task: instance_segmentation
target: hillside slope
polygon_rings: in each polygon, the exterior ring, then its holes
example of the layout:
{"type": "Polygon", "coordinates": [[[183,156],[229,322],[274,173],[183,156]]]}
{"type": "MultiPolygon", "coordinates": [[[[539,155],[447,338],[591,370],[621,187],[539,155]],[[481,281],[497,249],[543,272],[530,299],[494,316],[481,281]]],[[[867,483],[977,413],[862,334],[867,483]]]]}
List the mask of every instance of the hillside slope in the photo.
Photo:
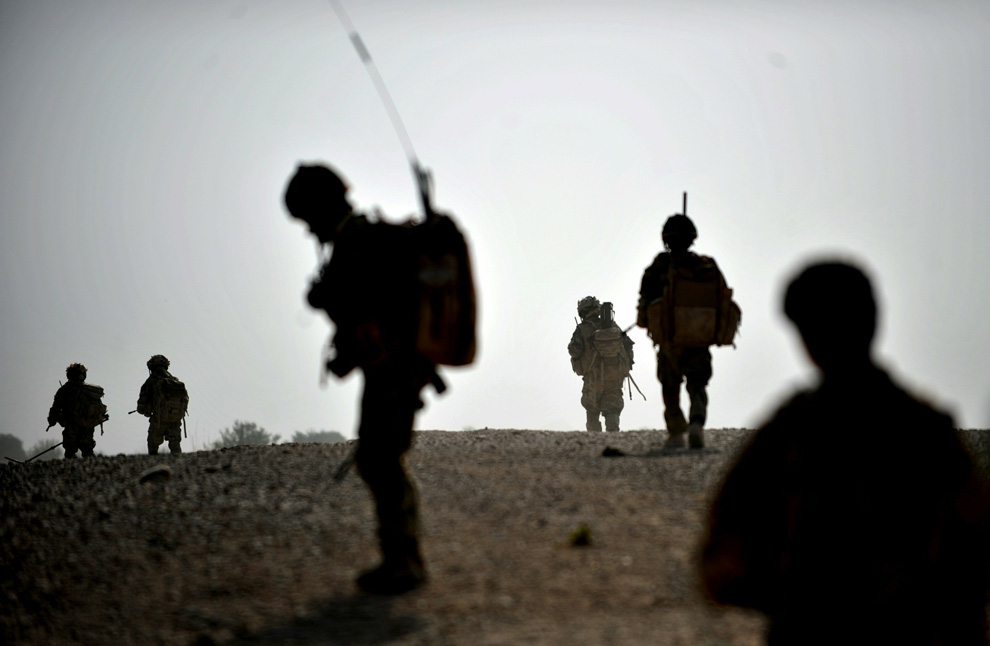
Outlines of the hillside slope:
{"type": "Polygon", "coordinates": [[[425,534],[423,546],[432,581],[425,588],[395,599],[362,595],[352,585],[357,572],[376,563],[373,508],[363,484],[353,472],[338,484],[330,476],[354,444],[293,444],[234,448],[169,456],[121,456],[0,466],[0,522],[0,625],[5,643],[28,644],[465,644],[624,644],[760,644],[763,621],[754,615],[706,606],[696,588],[692,561],[710,497],[726,464],[750,432],[739,430],[709,430],[709,449],[662,453],[663,432],[641,431],[610,434],[485,429],[471,432],[419,431],[408,461],[420,487],[425,534]],[[591,528],[591,547],[569,547],[569,535],[583,523],[591,528]],[[161,464],[171,472],[140,482],[142,474],[161,464]],[[623,457],[603,457],[606,446],[623,451],[623,457]]]}

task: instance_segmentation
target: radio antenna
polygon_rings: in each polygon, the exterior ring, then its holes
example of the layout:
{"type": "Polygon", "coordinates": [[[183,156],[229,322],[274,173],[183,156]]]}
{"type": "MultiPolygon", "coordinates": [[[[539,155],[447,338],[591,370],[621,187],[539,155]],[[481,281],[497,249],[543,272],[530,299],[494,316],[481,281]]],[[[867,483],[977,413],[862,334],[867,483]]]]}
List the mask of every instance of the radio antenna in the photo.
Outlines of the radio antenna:
{"type": "Polygon", "coordinates": [[[412,143],[395,105],[373,60],[356,29],[338,0],[329,0],[346,31],[353,45],[370,76],[382,101],[406,155],[415,170],[419,166],[416,154],[413,148],[412,143]]]}
{"type": "Polygon", "coordinates": [[[435,215],[431,204],[432,184],[432,177],[429,171],[421,167],[409,136],[396,107],[368,50],[339,0],[329,0],[370,76],[383,103],[411,167],[425,217],[429,220],[435,215]]]}

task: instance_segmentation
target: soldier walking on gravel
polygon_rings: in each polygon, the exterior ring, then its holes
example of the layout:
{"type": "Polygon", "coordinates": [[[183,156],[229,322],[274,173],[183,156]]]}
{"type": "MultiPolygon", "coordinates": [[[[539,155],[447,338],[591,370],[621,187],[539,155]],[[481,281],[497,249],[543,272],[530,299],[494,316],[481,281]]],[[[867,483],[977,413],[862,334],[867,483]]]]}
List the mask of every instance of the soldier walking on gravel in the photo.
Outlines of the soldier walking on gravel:
{"type": "Polygon", "coordinates": [[[623,384],[633,365],[633,342],[614,321],[611,303],[602,304],[593,296],[587,296],[578,302],[577,307],[580,318],[568,345],[572,368],[583,380],[581,403],[586,411],[586,430],[592,432],[602,432],[601,417],[605,418],[605,431],[618,433],[620,414],[624,407],[623,384]]]}
{"type": "Polygon", "coordinates": [[[355,464],[375,500],[382,564],[358,576],[357,585],[368,593],[399,594],[424,584],[427,575],[420,549],[418,504],[415,487],[404,466],[403,455],[411,448],[414,416],[423,405],[419,393],[429,383],[440,393],[446,388],[436,372],[436,364],[463,365],[474,359],[474,293],[463,239],[450,218],[432,212],[424,186],[420,184],[428,220],[411,226],[375,221],[354,212],[347,198],[347,185],[332,169],[322,165],[300,165],[288,185],[283,199],[291,216],[305,222],[321,244],[333,244],[333,253],[311,285],[307,300],[312,307],[324,310],[337,327],[332,342],[337,355],[327,363],[327,369],[340,378],[360,367],[364,380],[355,464]],[[434,265],[424,248],[447,250],[440,254],[444,267],[434,265]],[[444,288],[451,287],[444,299],[428,292],[431,287],[444,288]],[[444,305],[455,307],[445,312],[451,316],[430,319],[444,305]],[[452,349],[459,357],[441,356],[452,349]]]}
{"type": "Polygon", "coordinates": [[[62,436],[65,460],[73,458],[78,450],[83,457],[93,457],[95,446],[95,426],[100,425],[102,435],[102,423],[109,419],[106,406],[102,403],[103,389],[96,385],[84,383],[88,372],[82,363],[73,363],[66,368],[67,382],[57,390],[47,420],[49,427],[59,424],[63,426],[62,436]]]}
{"type": "Polygon", "coordinates": [[[878,312],[869,279],[858,269],[843,262],[825,262],[807,267],[788,285],[783,312],[796,325],[811,361],[820,369],[820,384],[793,397],[758,431],[730,469],[712,506],[701,561],[702,583],[716,602],[758,609],[769,616],[768,644],[900,644],[936,646],[987,644],[986,604],[987,600],[990,497],[954,427],[952,418],[905,392],[870,356],[878,312]]]}
{"type": "Polygon", "coordinates": [[[675,214],[668,218],[662,230],[662,238],[666,251],[659,253],[643,274],[638,304],[637,324],[647,329],[657,349],[657,375],[661,385],[664,405],[664,416],[668,433],[665,448],[683,448],[690,442],[691,448],[703,448],[708,401],[707,386],[712,376],[712,358],[709,346],[732,344],[741,316],[739,308],[732,300],[732,291],[728,286],[714,259],[688,251],[698,235],[695,225],[685,214],[675,214]],[[689,415],[686,420],[680,405],[680,388],[685,380],[690,403],[689,415]]]}
{"type": "Polygon", "coordinates": [[[140,390],[136,411],[140,414],[149,418],[149,424],[147,441],[148,453],[152,455],[157,454],[160,446],[167,440],[170,453],[181,453],[182,423],[187,411],[189,399],[185,385],[167,371],[171,363],[164,355],[154,355],[146,363],[150,373],[140,390]]]}

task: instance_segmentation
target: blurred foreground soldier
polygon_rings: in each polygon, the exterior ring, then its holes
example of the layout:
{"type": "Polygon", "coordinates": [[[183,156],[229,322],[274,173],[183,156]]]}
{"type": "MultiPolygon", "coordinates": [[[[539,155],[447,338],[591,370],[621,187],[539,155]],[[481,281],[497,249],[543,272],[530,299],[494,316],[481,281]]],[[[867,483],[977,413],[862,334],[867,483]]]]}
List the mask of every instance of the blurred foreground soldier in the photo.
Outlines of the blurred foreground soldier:
{"type": "Polygon", "coordinates": [[[162,355],[154,355],[148,361],[149,376],[141,387],[136,409],[139,414],[149,417],[149,425],[147,442],[149,455],[157,454],[160,446],[167,439],[170,453],[181,453],[182,426],[188,407],[189,398],[185,385],[168,372],[170,361],[162,355]]]}
{"type": "Polygon", "coordinates": [[[657,349],[657,374],[662,390],[665,422],[669,434],[665,444],[665,448],[704,447],[703,429],[706,421],[708,401],[707,386],[712,376],[712,360],[709,345],[732,345],[741,317],[741,311],[732,299],[732,293],[714,259],[688,251],[697,236],[697,231],[692,221],[684,214],[675,214],[668,218],[662,230],[662,239],[666,250],[657,255],[642,277],[638,308],[637,324],[646,329],[657,349]],[[681,382],[685,381],[690,403],[689,414],[686,420],[680,405],[681,382]]]}
{"type": "Polygon", "coordinates": [[[768,644],[843,644],[954,645],[987,643],[986,606],[989,496],[954,428],[952,419],[909,395],[872,361],[871,346],[876,324],[876,306],[870,282],[860,270],[838,262],[809,265],[787,288],[783,311],[798,328],[809,356],[820,370],[820,384],[793,397],[758,431],[728,473],[713,504],[701,564],[703,583],[714,601],[760,610],[769,616],[768,644]]]}
{"type": "Polygon", "coordinates": [[[284,199],[290,215],[305,222],[321,244],[333,244],[333,252],[308,292],[310,306],[324,310],[336,326],[333,342],[335,356],[327,362],[327,369],[342,378],[357,367],[365,374],[355,464],[375,500],[382,564],[360,575],[356,584],[367,592],[398,595],[426,582],[426,573],[420,549],[418,506],[414,484],[404,469],[403,456],[411,447],[415,412],[423,406],[419,392],[431,382],[439,393],[446,389],[436,372],[436,364],[465,365],[474,360],[475,311],[473,286],[465,241],[449,217],[433,213],[420,176],[427,219],[421,224],[394,225],[355,214],[347,198],[347,186],[335,172],[322,165],[300,165],[287,187],[284,199]]]}
{"type": "Polygon", "coordinates": [[[81,452],[82,457],[93,457],[95,447],[95,426],[100,425],[102,434],[102,423],[109,419],[107,408],[102,402],[104,391],[100,386],[85,383],[87,369],[83,364],[73,363],[66,368],[67,382],[58,389],[48,415],[48,427],[58,424],[64,427],[62,434],[65,459],[75,458],[77,451],[81,452]]]}
{"type": "Polygon", "coordinates": [[[568,345],[572,368],[583,380],[581,403],[586,411],[586,430],[592,432],[602,432],[600,417],[605,417],[605,431],[618,433],[620,414],[624,407],[623,392],[623,383],[628,376],[633,363],[633,342],[613,320],[611,303],[601,304],[594,296],[588,296],[578,301],[577,308],[580,319],[568,345]]]}

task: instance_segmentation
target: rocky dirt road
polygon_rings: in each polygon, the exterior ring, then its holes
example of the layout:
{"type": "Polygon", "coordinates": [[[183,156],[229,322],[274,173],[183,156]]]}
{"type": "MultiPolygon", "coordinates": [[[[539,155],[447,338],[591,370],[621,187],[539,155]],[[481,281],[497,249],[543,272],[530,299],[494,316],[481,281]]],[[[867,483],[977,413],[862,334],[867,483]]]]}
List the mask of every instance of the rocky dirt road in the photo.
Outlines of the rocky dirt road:
{"type": "Polygon", "coordinates": [[[419,431],[408,461],[420,486],[425,534],[423,547],[432,580],[425,588],[394,599],[359,594],[352,583],[357,572],[376,563],[373,511],[368,493],[354,472],[338,484],[330,477],[353,443],[272,445],[159,456],[121,456],[0,466],[0,625],[3,644],[191,644],[588,645],[745,645],[761,643],[762,619],[749,613],[707,606],[696,588],[693,563],[707,504],[723,469],[750,432],[741,430],[710,430],[708,449],[662,453],[663,432],[643,431],[603,434],[488,429],[468,432],[419,431]],[[568,539],[582,524],[591,529],[591,547],[571,547],[568,539]],[[603,457],[606,447],[621,450],[622,457],[603,457]]]}

